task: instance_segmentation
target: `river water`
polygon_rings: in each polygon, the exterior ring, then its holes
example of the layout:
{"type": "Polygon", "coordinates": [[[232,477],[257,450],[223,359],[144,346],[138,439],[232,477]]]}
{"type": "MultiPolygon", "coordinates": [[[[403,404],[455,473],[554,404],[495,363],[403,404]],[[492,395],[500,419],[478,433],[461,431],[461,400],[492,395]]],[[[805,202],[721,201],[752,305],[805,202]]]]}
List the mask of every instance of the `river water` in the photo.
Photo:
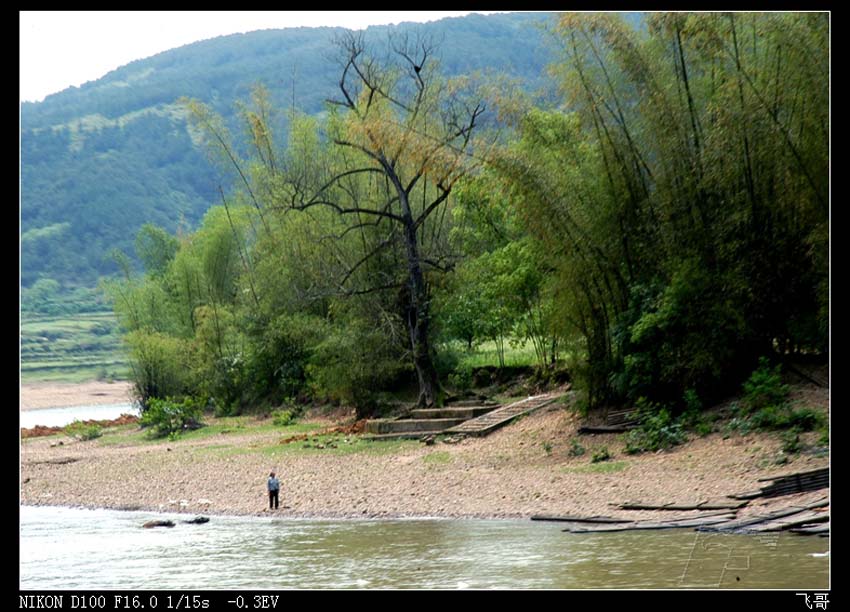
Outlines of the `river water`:
{"type": "Polygon", "coordinates": [[[117,418],[123,414],[139,415],[139,411],[136,406],[126,403],[49,408],[26,410],[21,410],[19,414],[20,418],[20,428],[31,428],[37,425],[53,427],[62,427],[76,420],[111,420],[117,418]]]}
{"type": "Polygon", "coordinates": [[[685,530],[583,534],[564,533],[560,524],[507,520],[324,520],[213,516],[207,525],[180,524],[185,515],[22,506],[20,528],[20,588],[26,589],[503,589],[722,588],[822,590],[829,587],[829,539],[782,534],[757,536],[705,534],[685,530]],[[174,528],[142,529],[145,520],[168,517],[178,523],[174,528]]]}

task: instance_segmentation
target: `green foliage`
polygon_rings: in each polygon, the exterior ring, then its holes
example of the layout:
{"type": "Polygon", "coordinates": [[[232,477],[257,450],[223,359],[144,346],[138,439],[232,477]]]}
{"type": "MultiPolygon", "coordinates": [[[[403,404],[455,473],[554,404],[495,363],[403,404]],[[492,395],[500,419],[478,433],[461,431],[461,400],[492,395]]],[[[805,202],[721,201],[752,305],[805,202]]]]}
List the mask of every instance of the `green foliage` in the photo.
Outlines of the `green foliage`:
{"type": "Polygon", "coordinates": [[[84,441],[95,439],[102,436],[102,428],[96,424],[86,424],[79,420],[75,420],[64,428],[64,433],[70,437],[84,441]]]}
{"type": "Polygon", "coordinates": [[[177,252],[180,242],[163,229],[147,222],[136,235],[135,248],[137,256],[142,263],[146,272],[152,275],[160,275],[164,273],[177,252]]]}
{"type": "Polygon", "coordinates": [[[571,457],[578,457],[583,455],[586,453],[586,449],[575,439],[572,439],[570,448],[567,454],[571,457]]]}
{"type": "Polygon", "coordinates": [[[688,441],[684,431],[684,427],[680,419],[674,419],[669,409],[665,408],[641,398],[638,402],[638,414],[639,426],[626,434],[626,453],[632,454],[665,450],[688,441]]]}
{"type": "Polygon", "coordinates": [[[798,454],[802,449],[802,445],[800,441],[799,430],[793,427],[793,429],[786,431],[781,434],[782,446],[782,451],[786,454],[798,454]]]}
{"type": "Polygon", "coordinates": [[[473,369],[468,366],[461,366],[447,376],[447,380],[449,385],[456,390],[463,391],[470,389],[473,383],[473,369]]]}
{"type": "Polygon", "coordinates": [[[700,421],[693,427],[698,436],[703,437],[707,436],[713,432],[714,432],[714,426],[712,423],[704,421],[700,421]]]}
{"type": "Polygon", "coordinates": [[[594,451],[591,458],[591,463],[598,463],[610,460],[612,457],[607,447],[603,447],[594,451]]]}
{"type": "Polygon", "coordinates": [[[746,330],[729,294],[729,283],[704,269],[696,260],[686,260],[679,263],[667,287],[653,299],[635,302],[636,310],[626,311],[624,322],[639,311],[640,317],[628,327],[628,337],[620,339],[629,352],[624,356],[621,386],[614,389],[627,397],[651,396],[669,401],[680,396],[685,389],[695,394],[699,391],[707,392],[723,383],[724,374],[735,359],[735,349],[746,336],[746,330]]]}
{"type": "Polygon", "coordinates": [[[735,405],[733,409],[733,417],[727,424],[726,430],[728,434],[736,431],[744,436],[754,430],[769,431],[780,431],[785,451],[790,454],[797,453],[800,447],[799,436],[801,432],[812,431],[826,426],[826,420],[821,412],[809,407],[796,408],[788,401],[789,387],[781,382],[780,366],[770,367],[766,359],[762,358],[759,362],[759,366],[744,384],[744,396],[742,405],[735,405]]]}
{"type": "MultiPolygon", "coordinates": [[[[156,111],[158,128],[174,131],[192,111],[191,126],[178,137],[215,153],[237,184],[190,235],[152,215],[136,241],[148,276],[136,279],[127,256],[118,259],[126,277],[106,285],[128,339],[139,397],[207,395],[221,414],[270,406],[304,395],[353,404],[361,417],[375,411],[387,391],[436,381],[437,371],[458,389],[474,385],[474,361],[492,347],[492,360],[505,369],[510,352],[526,346],[538,365],[549,367],[566,355],[586,408],[644,401],[641,426],[628,436],[632,452],[672,447],[684,439],[684,427],[709,432],[701,407],[739,384],[760,354],[824,351],[828,332],[828,127],[827,21],[820,14],[657,14],[648,15],[641,30],[613,14],[563,14],[554,32],[564,53],[551,70],[563,97],[544,109],[504,90],[489,104],[517,130],[500,134],[501,149],[463,138],[473,134],[446,123],[475,81],[444,81],[430,70],[400,72],[382,56],[370,68],[387,76],[385,92],[349,97],[319,119],[291,111],[283,121],[279,89],[259,89],[239,109],[242,131],[221,100],[156,111]],[[466,149],[487,152],[487,164],[472,156],[457,156],[466,149]],[[416,105],[398,104],[422,85],[416,105]]],[[[735,428],[815,427],[817,416],[785,407],[787,391],[765,361],[749,380],[735,428]]],[[[91,146],[124,171],[122,156],[110,157],[120,136],[145,143],[136,121],[120,114],[87,119],[67,138],[61,129],[26,136],[27,153],[76,147],[82,155],[91,146]]],[[[77,231],[48,214],[25,220],[27,257],[77,231]]],[[[26,280],[28,303],[51,304],[62,289],[42,274],[26,280]]],[[[163,165],[171,168],[180,143],[164,143],[163,165]]],[[[373,49],[355,47],[353,58],[378,58],[373,49]]],[[[357,70],[348,70],[342,88],[358,80],[357,70]]]]}
{"type": "Polygon", "coordinates": [[[274,426],[283,427],[289,426],[293,422],[294,418],[294,414],[292,410],[281,410],[275,412],[272,414],[274,426]]]}
{"type": "Polygon", "coordinates": [[[685,414],[694,414],[699,413],[702,409],[702,403],[696,392],[692,389],[686,389],[683,399],[685,408],[685,414]]]}
{"type": "MultiPolygon", "coordinates": [[[[201,135],[187,123],[185,109],[174,102],[184,96],[210,103],[237,136],[238,151],[243,154],[249,140],[240,136],[236,102],[258,81],[269,84],[272,103],[285,109],[294,104],[305,113],[317,114],[325,111],[325,101],[336,94],[340,74],[332,50],[339,28],[300,29],[258,31],[208,40],[177,48],[118,68],[102,78],[52,95],[42,102],[21,104],[21,225],[26,240],[22,244],[22,283],[27,288],[42,275],[93,286],[99,277],[119,271],[105,256],[112,247],[131,255],[136,232],[147,222],[173,233],[182,225],[194,229],[211,203],[220,201],[216,187],[223,179],[205,158],[201,135]]],[[[524,81],[531,90],[540,86],[545,62],[553,56],[536,24],[550,17],[546,14],[472,16],[422,25],[410,24],[372,28],[369,34],[384,42],[389,35],[424,31],[451,42],[440,49],[444,68],[450,75],[466,75],[481,69],[507,72],[524,81]]],[[[278,128],[285,130],[288,116],[281,113],[278,128]]]]}
{"type": "Polygon", "coordinates": [[[553,327],[554,314],[551,298],[546,292],[539,259],[529,240],[517,239],[464,262],[455,272],[437,307],[437,317],[445,335],[451,339],[463,340],[470,352],[475,344],[489,339],[496,347],[500,366],[505,367],[505,356],[508,343],[518,344],[526,339],[531,341],[539,365],[544,366],[554,362],[559,351],[559,338],[553,327]]]}
{"type": "Polygon", "coordinates": [[[137,330],[126,335],[134,392],[144,410],[149,408],[151,400],[162,397],[178,397],[188,394],[191,388],[190,363],[191,350],[185,341],[157,332],[148,332],[137,330]]]}
{"type": "Polygon", "coordinates": [[[800,431],[812,431],[825,424],[821,413],[807,407],[796,409],[787,404],[782,404],[778,406],[767,406],[750,415],[749,421],[754,428],[766,430],[794,429],[800,431]]]}
{"type": "Polygon", "coordinates": [[[778,363],[775,367],[771,368],[767,359],[763,357],[759,359],[759,366],[744,384],[744,405],[750,412],[768,409],[778,409],[785,404],[789,394],[789,387],[781,383],[781,367],[778,363]]]}
{"type": "Polygon", "coordinates": [[[187,397],[180,401],[170,398],[161,399],[154,397],[149,400],[140,420],[141,426],[150,428],[151,436],[155,438],[167,437],[174,439],[187,429],[194,429],[202,426],[201,419],[205,402],[197,398],[187,397]]]}
{"type": "Polygon", "coordinates": [[[516,114],[519,139],[498,154],[495,164],[529,231],[545,254],[564,341],[578,346],[576,374],[591,407],[645,398],[671,405],[689,388],[707,400],[733,390],[754,358],[768,350],[825,352],[828,324],[825,317],[828,238],[828,106],[828,19],[791,13],[727,14],[652,13],[639,31],[616,13],[562,14],[555,30],[564,53],[551,70],[562,86],[569,113],[526,108],[516,114]],[[810,114],[796,112],[800,91],[811,94],[810,114]]]}
{"type": "Polygon", "coordinates": [[[399,359],[401,354],[398,347],[377,329],[371,328],[361,319],[332,327],[325,338],[316,346],[307,366],[307,371],[314,395],[349,404],[355,407],[361,416],[375,413],[380,403],[378,391],[391,385],[403,372],[409,372],[409,366],[399,359]]]}

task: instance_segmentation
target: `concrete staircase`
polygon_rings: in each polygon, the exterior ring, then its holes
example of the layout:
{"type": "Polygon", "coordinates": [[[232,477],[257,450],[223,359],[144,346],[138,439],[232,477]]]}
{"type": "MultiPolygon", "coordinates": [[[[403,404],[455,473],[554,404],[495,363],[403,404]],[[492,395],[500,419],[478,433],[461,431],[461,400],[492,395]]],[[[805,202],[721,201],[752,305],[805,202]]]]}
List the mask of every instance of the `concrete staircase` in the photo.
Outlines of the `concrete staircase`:
{"type": "Polygon", "coordinates": [[[450,434],[458,434],[476,436],[484,436],[505,425],[522,415],[527,414],[552,403],[562,395],[561,393],[549,393],[530,397],[498,408],[483,415],[449,428],[445,433],[450,434]]]}
{"type": "Polygon", "coordinates": [[[389,419],[378,419],[367,421],[365,428],[366,437],[371,440],[408,439],[418,439],[438,434],[484,436],[524,414],[529,413],[555,401],[562,393],[551,393],[526,398],[504,406],[500,406],[494,402],[469,400],[457,402],[450,406],[437,409],[414,409],[405,418],[389,419]]]}
{"type": "Polygon", "coordinates": [[[498,404],[489,400],[462,400],[442,408],[428,409],[412,409],[404,418],[374,419],[366,422],[365,429],[366,438],[371,440],[410,439],[417,439],[432,435],[441,434],[450,428],[461,424],[471,419],[482,416],[495,409],[500,408],[498,404]]]}

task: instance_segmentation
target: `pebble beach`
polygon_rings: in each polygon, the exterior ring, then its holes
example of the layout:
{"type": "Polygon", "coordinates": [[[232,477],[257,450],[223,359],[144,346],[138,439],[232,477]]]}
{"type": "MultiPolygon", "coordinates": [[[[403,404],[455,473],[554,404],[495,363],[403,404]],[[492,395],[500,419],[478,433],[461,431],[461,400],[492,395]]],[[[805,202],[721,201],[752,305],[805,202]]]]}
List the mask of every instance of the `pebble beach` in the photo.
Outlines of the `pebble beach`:
{"type": "MultiPolygon", "coordinates": [[[[723,500],[727,495],[759,489],[759,479],[829,466],[829,457],[805,452],[782,461],[781,442],[776,435],[761,433],[727,436],[719,431],[664,452],[627,455],[621,434],[576,435],[580,417],[561,404],[539,410],[488,436],[426,446],[418,441],[401,444],[374,443],[366,450],[350,453],[337,449],[304,449],[301,442],[290,443],[265,420],[255,416],[256,425],[190,439],[152,441],[142,438],[132,425],[94,440],[80,441],[61,435],[22,440],[20,504],[110,508],[213,515],[268,515],[265,480],[273,470],[282,481],[281,508],[273,513],[282,517],[405,517],[528,518],[535,515],[627,516],[636,519],[663,517],[663,511],[624,511],[616,507],[622,503],[694,503],[723,500]],[[592,464],[592,454],[607,447],[612,459],[592,464]],[[579,441],[586,453],[574,456],[572,440],[579,441]]],[[[805,502],[829,492],[821,491],[752,502],[738,514],[805,502]]],[[[828,389],[805,388],[807,400],[828,407],[828,389]]],[[[338,440],[344,448],[345,435],[338,440]]]]}

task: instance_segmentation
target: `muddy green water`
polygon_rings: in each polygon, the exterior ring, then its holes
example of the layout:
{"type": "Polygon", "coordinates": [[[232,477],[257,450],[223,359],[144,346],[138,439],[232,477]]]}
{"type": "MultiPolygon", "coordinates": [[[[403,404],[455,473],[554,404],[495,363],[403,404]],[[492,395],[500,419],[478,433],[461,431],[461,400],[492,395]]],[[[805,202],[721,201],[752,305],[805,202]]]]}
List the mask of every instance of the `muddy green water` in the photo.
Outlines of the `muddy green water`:
{"type": "Polygon", "coordinates": [[[140,524],[152,518],[186,519],[190,517],[150,513],[25,506],[20,508],[20,572],[22,589],[582,589],[783,588],[805,590],[829,588],[829,539],[788,534],[755,536],[703,534],[685,530],[588,534],[566,534],[556,522],[424,519],[394,520],[327,520],[215,517],[206,525],[179,524],[171,529],[142,529],[140,524]]]}

